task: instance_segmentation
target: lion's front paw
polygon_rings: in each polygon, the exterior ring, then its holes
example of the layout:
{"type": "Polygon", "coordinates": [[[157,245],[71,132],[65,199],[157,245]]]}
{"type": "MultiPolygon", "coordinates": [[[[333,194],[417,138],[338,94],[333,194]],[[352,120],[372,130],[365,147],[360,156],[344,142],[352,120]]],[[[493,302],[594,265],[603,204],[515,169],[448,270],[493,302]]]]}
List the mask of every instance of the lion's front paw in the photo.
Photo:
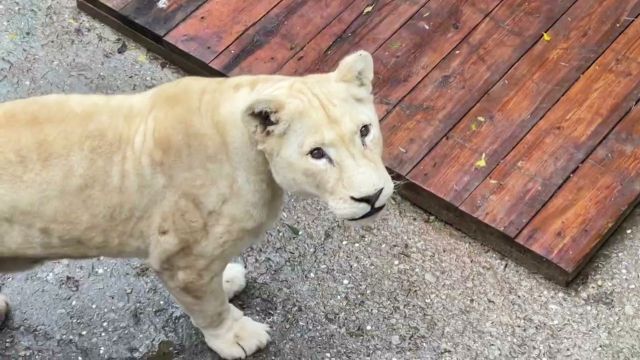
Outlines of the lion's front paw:
{"type": "Polygon", "coordinates": [[[235,309],[228,323],[213,331],[203,333],[206,341],[210,348],[217,352],[219,356],[225,359],[243,359],[260,349],[265,347],[270,338],[268,333],[269,329],[268,325],[257,322],[246,316],[243,316],[239,310],[235,309]]]}

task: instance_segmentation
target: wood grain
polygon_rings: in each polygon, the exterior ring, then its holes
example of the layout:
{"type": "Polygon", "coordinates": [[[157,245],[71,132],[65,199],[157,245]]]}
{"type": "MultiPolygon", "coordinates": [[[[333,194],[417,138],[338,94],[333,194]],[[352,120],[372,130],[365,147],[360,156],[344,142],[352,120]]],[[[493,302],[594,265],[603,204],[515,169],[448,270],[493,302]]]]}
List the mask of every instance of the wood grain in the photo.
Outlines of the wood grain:
{"type": "Polygon", "coordinates": [[[637,106],[612,132],[587,160],[516,238],[517,242],[533,250],[574,275],[587,261],[626,215],[640,201],[640,106],[637,106]]]}
{"type": "MultiPolygon", "coordinates": [[[[540,40],[509,72],[504,78],[481,99],[453,129],[448,129],[448,122],[462,111],[466,111],[468,102],[458,101],[455,95],[447,97],[447,100],[464,108],[448,105],[455,113],[438,114],[436,120],[426,124],[427,134],[435,136],[446,136],[418,165],[409,175],[410,179],[419,183],[434,193],[456,205],[460,205],[497,165],[560,98],[579,77],[611,44],[626,27],[622,19],[629,16],[636,16],[640,10],[640,2],[636,0],[585,0],[577,2],[549,31],[553,39],[548,42],[541,38],[539,29],[535,29],[533,35],[540,40]],[[485,156],[486,166],[477,168],[474,163],[485,156]]],[[[414,152],[410,156],[402,157],[403,164],[411,165],[415,160],[415,146],[400,144],[414,152]]],[[[425,146],[421,145],[417,154],[424,153],[425,146]]],[[[466,88],[477,94],[477,87],[466,88]]]]}
{"type": "Polygon", "coordinates": [[[513,237],[524,227],[575,169],[588,155],[640,97],[640,22],[633,22],[600,58],[480,185],[461,206],[463,210],[513,237]]]}
{"type": "Polygon", "coordinates": [[[170,30],[174,27],[207,0],[175,0],[167,1],[165,6],[160,6],[158,0],[131,0],[125,7],[120,10],[121,14],[132,20],[138,25],[142,26],[152,32],[157,36],[162,37],[170,30]]]}
{"type": "MultiPolygon", "coordinates": [[[[448,54],[499,4],[501,0],[431,0],[399,30],[382,45],[374,54],[376,61],[376,85],[375,90],[377,107],[380,115],[384,115],[448,54]]],[[[507,21],[512,15],[510,11],[518,10],[513,6],[521,6],[526,0],[505,0],[496,12],[492,13],[489,18],[497,22],[507,21]]],[[[473,45],[478,49],[483,42],[473,45]]]]}
{"type": "Polygon", "coordinates": [[[217,0],[209,0],[178,25],[165,36],[165,40],[185,52],[207,63],[226,48],[246,30],[252,26],[276,5],[281,0],[264,0],[253,2],[217,0]]]}
{"type": "Polygon", "coordinates": [[[356,50],[366,50],[372,53],[422,7],[428,0],[399,1],[393,0],[383,0],[381,1],[356,1],[344,12],[310,42],[284,66],[281,72],[285,74],[300,74],[332,71],[343,57],[356,50]]]}
{"type": "Polygon", "coordinates": [[[377,1],[372,2],[368,0],[356,0],[316,36],[310,41],[293,57],[285,63],[278,73],[285,75],[301,75],[311,73],[317,70],[312,68],[321,60],[323,56],[328,54],[328,50],[332,45],[340,42],[340,39],[347,38],[354,35],[352,27],[358,20],[371,21],[378,17],[380,7],[390,4],[397,4],[402,3],[393,0],[377,1]]]}
{"type": "Polygon", "coordinates": [[[264,17],[215,58],[210,65],[228,75],[245,74],[264,74],[273,73],[279,69],[290,59],[309,41],[331,22],[350,5],[352,1],[283,0],[264,17]]]}
{"type": "Polygon", "coordinates": [[[141,45],[150,51],[155,53],[184,70],[187,74],[202,76],[210,76],[219,77],[224,75],[212,68],[196,59],[174,51],[158,41],[156,37],[150,38],[147,31],[141,31],[139,27],[132,26],[131,21],[115,12],[110,9],[106,9],[104,5],[99,5],[97,0],[77,0],[77,5],[80,10],[89,15],[97,19],[141,45]]]}
{"type": "MultiPolygon", "coordinates": [[[[475,30],[407,95],[381,124],[385,135],[385,163],[398,172],[406,175],[478,101],[541,37],[542,32],[546,31],[575,1],[554,1],[539,0],[526,2],[504,2],[475,30]]],[[[527,55],[528,62],[524,66],[532,66],[524,70],[521,64],[515,74],[528,80],[528,72],[537,71],[538,66],[545,63],[544,57],[552,56],[548,50],[566,42],[556,41],[552,44],[536,48],[527,55]]],[[[505,89],[499,96],[489,95],[482,100],[492,99],[496,104],[486,104],[488,109],[498,109],[495,105],[519,87],[511,79],[500,82],[505,89]]],[[[421,183],[439,169],[421,168],[419,172],[409,175],[421,183]]],[[[461,165],[464,169],[463,177],[470,171],[467,157],[461,165]]],[[[452,161],[448,160],[444,162],[437,161],[435,165],[447,168],[452,161]]],[[[470,126],[465,124],[464,133],[468,132],[470,126]]],[[[456,152],[446,156],[458,156],[456,152]]],[[[567,69],[559,67],[560,72],[567,69]]],[[[434,166],[432,161],[428,166],[434,166]]]]}

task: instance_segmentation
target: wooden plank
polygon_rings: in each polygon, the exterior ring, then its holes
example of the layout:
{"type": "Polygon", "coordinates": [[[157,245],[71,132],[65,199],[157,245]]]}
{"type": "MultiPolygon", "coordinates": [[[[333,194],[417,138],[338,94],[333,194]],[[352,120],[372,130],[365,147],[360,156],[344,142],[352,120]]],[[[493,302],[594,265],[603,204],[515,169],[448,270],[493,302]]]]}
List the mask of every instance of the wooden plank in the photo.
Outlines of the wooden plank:
{"type": "MultiPolygon", "coordinates": [[[[398,157],[404,166],[411,166],[417,157],[423,154],[431,137],[442,137],[446,132],[446,137],[421,161],[408,177],[444,199],[459,206],[496,166],[559,99],[590,65],[601,55],[629,24],[621,19],[631,16],[635,17],[640,10],[640,0],[583,0],[576,3],[549,31],[553,39],[548,42],[542,39],[537,29],[533,35],[540,39],[534,48],[529,51],[509,72],[452,130],[448,128],[456,116],[468,109],[468,103],[461,101],[453,94],[446,98],[449,112],[435,117],[435,121],[429,122],[412,131],[428,134],[427,141],[415,146],[416,140],[399,144],[413,153],[398,157]],[[474,167],[474,163],[483,157],[487,160],[485,167],[474,167]]],[[[465,91],[477,92],[476,86],[465,91]]],[[[430,94],[446,96],[442,92],[430,94]]],[[[504,61],[497,57],[498,62],[504,61]]]]}
{"type": "Polygon", "coordinates": [[[388,166],[406,175],[477,102],[536,41],[541,38],[541,33],[549,28],[576,0],[551,2],[543,0],[529,1],[505,1],[496,8],[491,16],[484,21],[452,52],[417,85],[387,117],[381,125],[385,136],[385,161],[388,166]]]}
{"type": "Polygon", "coordinates": [[[146,0],[132,0],[119,12],[136,23],[152,32],[155,36],[162,37],[207,0],[172,0],[168,1],[146,0]]]}
{"type": "Polygon", "coordinates": [[[273,73],[282,67],[303,46],[315,36],[351,4],[352,0],[329,1],[325,2],[310,0],[283,0],[263,18],[214,59],[210,65],[228,75],[247,74],[264,74],[273,73]]]}
{"type": "MultiPolygon", "coordinates": [[[[293,76],[315,72],[316,69],[311,67],[315,67],[325,54],[330,53],[329,49],[332,45],[341,43],[343,39],[347,39],[354,35],[352,28],[357,21],[362,22],[371,21],[380,18],[379,13],[380,4],[374,3],[372,9],[369,0],[356,0],[331,23],[326,27],[287,62],[283,66],[277,73],[293,76]]],[[[383,5],[404,3],[391,0],[384,0],[383,5]]]]}
{"type": "Polygon", "coordinates": [[[428,0],[399,1],[393,0],[372,1],[366,0],[357,0],[292,58],[285,64],[280,73],[291,75],[299,75],[308,73],[332,71],[343,57],[349,53],[360,49],[373,52],[419,10],[428,0]]]}
{"type": "Polygon", "coordinates": [[[246,30],[252,26],[277,4],[281,0],[264,0],[253,2],[217,0],[209,0],[167,34],[165,40],[191,56],[208,63],[217,55],[226,48],[246,30]]]}
{"type": "Polygon", "coordinates": [[[146,48],[178,66],[188,73],[193,75],[206,76],[223,76],[223,75],[207,65],[195,60],[194,58],[187,57],[177,54],[161,44],[146,36],[132,27],[130,20],[110,10],[98,5],[99,1],[93,0],[77,0],[77,5],[79,9],[134,40],[142,45],[146,48]]]}
{"type": "Polygon", "coordinates": [[[594,65],[584,75],[479,186],[462,205],[462,209],[510,236],[515,237],[575,169],[618,122],[640,97],[640,22],[633,22],[594,65]]]}
{"type": "Polygon", "coordinates": [[[573,277],[630,211],[640,201],[640,106],[637,106],[617,127],[568,181],[523,230],[516,239],[517,242],[540,254],[561,267],[573,277]]]}
{"type": "MultiPolygon", "coordinates": [[[[376,85],[375,89],[376,103],[379,114],[384,115],[449,53],[497,6],[499,7],[488,17],[496,22],[506,22],[513,16],[518,17],[522,16],[525,0],[506,0],[499,6],[501,0],[431,0],[398,31],[381,46],[374,54],[376,61],[376,85]]],[[[472,44],[477,50],[482,43],[472,44]]]]}

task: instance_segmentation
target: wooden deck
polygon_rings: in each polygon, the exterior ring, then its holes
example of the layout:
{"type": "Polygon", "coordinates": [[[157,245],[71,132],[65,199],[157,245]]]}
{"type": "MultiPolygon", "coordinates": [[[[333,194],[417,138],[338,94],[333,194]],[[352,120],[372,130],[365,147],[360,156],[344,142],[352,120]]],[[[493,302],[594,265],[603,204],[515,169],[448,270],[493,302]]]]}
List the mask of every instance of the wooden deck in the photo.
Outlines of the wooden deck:
{"type": "Polygon", "coordinates": [[[400,190],[410,201],[560,283],[569,283],[640,198],[640,106],[636,107],[640,96],[640,0],[337,0],[333,1],[285,0],[233,1],[212,0],[77,0],[80,8],[113,26],[192,73],[203,75],[228,75],[265,73],[298,74],[332,70],[344,55],[358,49],[370,50],[376,61],[375,96],[385,138],[385,160],[390,171],[410,181],[400,190]]]}

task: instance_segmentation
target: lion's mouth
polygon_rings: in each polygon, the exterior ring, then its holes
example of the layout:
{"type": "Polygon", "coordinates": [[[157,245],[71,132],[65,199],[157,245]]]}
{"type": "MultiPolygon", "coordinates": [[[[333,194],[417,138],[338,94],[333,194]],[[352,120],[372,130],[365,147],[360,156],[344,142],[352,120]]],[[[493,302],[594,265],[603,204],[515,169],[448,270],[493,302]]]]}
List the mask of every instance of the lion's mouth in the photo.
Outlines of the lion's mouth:
{"type": "Polygon", "coordinates": [[[383,205],[379,207],[372,207],[368,212],[361,216],[357,218],[349,219],[349,221],[357,221],[365,219],[370,217],[378,213],[384,209],[385,205],[383,205]]]}

